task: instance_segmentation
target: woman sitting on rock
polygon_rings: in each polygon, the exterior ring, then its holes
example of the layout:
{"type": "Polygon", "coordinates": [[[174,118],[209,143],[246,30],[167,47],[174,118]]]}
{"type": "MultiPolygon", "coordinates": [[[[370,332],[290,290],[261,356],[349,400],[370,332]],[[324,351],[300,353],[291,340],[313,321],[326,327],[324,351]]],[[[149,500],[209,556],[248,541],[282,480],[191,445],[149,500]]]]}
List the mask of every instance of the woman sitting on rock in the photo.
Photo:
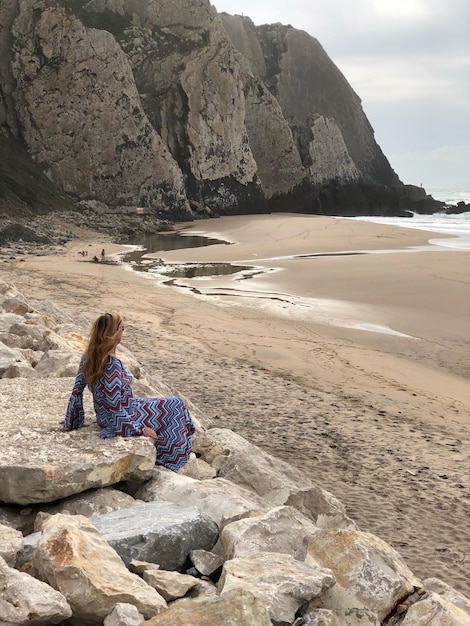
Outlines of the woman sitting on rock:
{"type": "Polygon", "coordinates": [[[92,327],[87,348],[82,358],[68,405],[64,425],[67,430],[79,428],[84,425],[83,390],[87,384],[92,393],[97,422],[101,428],[99,437],[103,439],[119,436],[146,436],[154,439],[156,450],[156,463],[176,472],[186,464],[191,451],[191,436],[196,430],[184,401],[176,396],[157,398],[136,398],[132,390],[133,376],[116,355],[116,348],[121,341],[123,329],[122,319],[119,315],[107,313],[97,318],[92,327]]]}

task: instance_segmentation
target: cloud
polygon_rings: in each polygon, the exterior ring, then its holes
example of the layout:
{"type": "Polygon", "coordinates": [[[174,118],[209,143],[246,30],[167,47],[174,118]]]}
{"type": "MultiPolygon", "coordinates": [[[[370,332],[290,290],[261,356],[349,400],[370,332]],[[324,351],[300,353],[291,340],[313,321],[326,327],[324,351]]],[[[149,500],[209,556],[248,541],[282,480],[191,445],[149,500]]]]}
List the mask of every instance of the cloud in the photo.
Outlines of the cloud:
{"type": "Polygon", "coordinates": [[[425,101],[429,98],[447,101],[450,108],[463,108],[470,111],[470,83],[462,80],[462,74],[470,71],[470,60],[450,57],[443,58],[428,54],[416,54],[411,64],[409,59],[371,56],[336,59],[336,63],[361,98],[370,101],[386,101],[390,102],[410,100],[425,101]]]}
{"type": "Polygon", "coordinates": [[[445,146],[429,151],[414,151],[388,154],[392,166],[404,183],[421,184],[425,187],[434,187],[438,186],[466,190],[470,189],[470,174],[468,165],[470,161],[470,146],[445,146]],[[413,172],[412,180],[404,173],[413,172]]]}

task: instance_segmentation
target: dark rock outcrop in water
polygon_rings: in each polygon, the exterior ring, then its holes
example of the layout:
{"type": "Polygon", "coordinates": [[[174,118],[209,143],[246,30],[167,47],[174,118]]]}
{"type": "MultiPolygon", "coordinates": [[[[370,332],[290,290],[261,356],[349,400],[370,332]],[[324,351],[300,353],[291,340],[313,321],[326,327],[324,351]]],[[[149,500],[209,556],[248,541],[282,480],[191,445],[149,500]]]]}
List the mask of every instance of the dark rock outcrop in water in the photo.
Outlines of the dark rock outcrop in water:
{"type": "Polygon", "coordinates": [[[39,211],[78,199],[98,201],[112,207],[141,207],[160,220],[185,220],[200,216],[282,210],[337,214],[380,213],[398,214],[408,209],[430,212],[442,207],[422,190],[403,186],[374,139],[374,133],[362,109],[360,100],[315,38],[306,33],[280,24],[255,27],[249,18],[220,14],[205,0],[1,0],[0,15],[0,203],[11,208],[16,200],[39,211]],[[25,153],[32,175],[24,176],[25,153]]]}

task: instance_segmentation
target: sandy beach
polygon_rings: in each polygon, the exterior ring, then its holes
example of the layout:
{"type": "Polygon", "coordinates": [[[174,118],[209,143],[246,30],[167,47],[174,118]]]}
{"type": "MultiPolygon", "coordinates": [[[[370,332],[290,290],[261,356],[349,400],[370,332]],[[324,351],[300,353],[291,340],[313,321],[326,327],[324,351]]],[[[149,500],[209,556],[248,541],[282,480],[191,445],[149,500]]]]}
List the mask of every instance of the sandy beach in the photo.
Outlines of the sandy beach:
{"type": "Polygon", "coordinates": [[[208,423],[233,429],[250,441],[303,470],[307,476],[339,497],[361,530],[373,532],[397,548],[418,577],[438,577],[470,597],[470,387],[469,383],[470,307],[470,253],[427,245],[437,234],[358,221],[325,217],[280,214],[276,215],[227,217],[179,225],[185,232],[211,234],[231,243],[152,254],[168,263],[229,263],[244,266],[243,272],[209,278],[173,278],[171,286],[149,272],[135,272],[121,265],[89,262],[105,246],[108,257],[126,249],[93,232],[80,231],[80,237],[49,256],[24,256],[2,262],[2,279],[15,284],[28,298],[50,298],[87,330],[94,316],[108,310],[120,311],[125,321],[124,343],[145,367],[198,407],[208,423]],[[77,253],[88,249],[88,258],[77,253]]]}

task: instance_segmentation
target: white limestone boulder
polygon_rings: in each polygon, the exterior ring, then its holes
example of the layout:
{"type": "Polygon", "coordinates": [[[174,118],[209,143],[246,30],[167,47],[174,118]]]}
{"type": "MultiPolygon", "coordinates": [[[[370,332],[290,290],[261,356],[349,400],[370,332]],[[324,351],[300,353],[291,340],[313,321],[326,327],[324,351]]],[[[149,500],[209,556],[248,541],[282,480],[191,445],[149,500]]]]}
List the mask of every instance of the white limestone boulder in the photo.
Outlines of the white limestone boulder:
{"type": "Polygon", "coordinates": [[[81,354],[77,352],[72,352],[68,350],[50,350],[45,352],[37,364],[35,370],[38,375],[42,377],[52,376],[62,378],[75,376],[79,366],[81,358],[81,354]]]}
{"type": "Polygon", "coordinates": [[[18,555],[23,549],[23,534],[18,530],[7,525],[0,524],[0,555],[9,566],[13,566],[16,562],[18,555]]]}
{"type": "Polygon", "coordinates": [[[229,591],[240,591],[244,590],[252,593],[259,598],[268,611],[272,621],[278,624],[291,624],[299,608],[307,602],[321,595],[335,583],[335,579],[331,571],[315,565],[310,566],[298,561],[286,554],[267,552],[259,552],[247,557],[233,559],[225,562],[218,584],[219,593],[223,594],[229,591]]]}
{"type": "MultiPolygon", "coordinates": [[[[185,594],[185,597],[190,598],[198,598],[196,599],[218,596],[216,585],[210,581],[200,578],[191,578],[194,583],[190,585],[185,594]]],[[[176,573],[166,570],[161,570],[158,564],[141,561],[132,560],[129,565],[129,570],[138,574],[145,579],[149,572],[161,571],[166,575],[170,575],[170,581],[171,579],[171,575],[176,573]]],[[[206,552],[201,550],[191,551],[191,559],[194,552],[206,552]]],[[[152,584],[149,578],[148,583],[152,584]]]]}
{"type": "Polygon", "coordinates": [[[196,457],[193,452],[184,469],[184,475],[195,479],[200,480],[212,479],[217,476],[217,472],[212,466],[201,459],[196,457]]]}
{"type": "Polygon", "coordinates": [[[200,481],[181,474],[177,474],[163,468],[155,468],[151,479],[144,484],[136,493],[135,497],[145,501],[168,501],[176,503],[183,502],[189,506],[196,506],[202,509],[219,526],[224,517],[251,512],[262,512],[268,510],[269,504],[254,493],[222,478],[218,478],[200,481]]]}
{"type": "Polygon", "coordinates": [[[336,584],[323,593],[311,603],[310,607],[344,611],[360,609],[371,609],[381,621],[394,610],[399,601],[409,596],[423,585],[406,565],[401,556],[389,545],[374,535],[357,531],[339,530],[320,530],[309,541],[308,545],[306,563],[316,563],[332,571],[336,579],[336,584]]]}
{"type": "MultiPolygon", "coordinates": [[[[26,359],[21,349],[17,348],[10,348],[4,344],[0,342],[0,377],[2,377],[5,371],[11,366],[20,364],[27,365],[26,359]]],[[[4,316],[0,316],[0,319],[4,316]]]]}
{"type": "Polygon", "coordinates": [[[32,381],[20,379],[0,379],[0,405],[2,409],[0,417],[0,502],[25,505],[35,503],[51,502],[92,489],[110,486],[123,481],[143,482],[152,475],[156,454],[152,441],[145,437],[115,438],[102,441],[98,436],[99,429],[96,424],[90,394],[84,396],[86,415],[91,417],[84,428],[68,432],[64,431],[61,425],[74,379],[63,380],[50,378],[32,381]]]}
{"type": "Polygon", "coordinates": [[[32,299],[28,302],[34,310],[39,313],[46,324],[52,327],[56,327],[58,324],[62,325],[72,323],[72,319],[58,306],[52,301],[46,299],[38,300],[32,299]]]}
{"type": "Polygon", "coordinates": [[[301,472],[287,463],[275,458],[228,429],[212,428],[205,435],[207,440],[213,439],[208,458],[202,457],[218,470],[218,476],[226,479],[261,496],[273,506],[287,505],[296,508],[311,519],[320,528],[356,528],[355,523],[347,516],[345,507],[335,496],[307,480],[301,472]],[[221,450],[220,454],[214,456],[214,451],[221,450]]]}
{"type": "Polygon", "coordinates": [[[10,378],[38,378],[38,374],[34,368],[28,363],[19,362],[21,363],[17,363],[11,364],[6,368],[1,377],[1,378],[5,379],[10,378]]]}
{"type": "Polygon", "coordinates": [[[158,569],[146,569],[143,574],[144,581],[157,590],[160,595],[168,602],[174,601],[179,598],[183,598],[189,591],[197,586],[200,580],[190,575],[183,574],[173,571],[169,571],[158,569]]]}
{"type": "Polygon", "coordinates": [[[438,594],[433,593],[411,606],[407,611],[403,620],[399,626],[470,626],[470,617],[468,613],[438,594]]]}
{"type": "Polygon", "coordinates": [[[126,603],[117,603],[106,617],[102,626],[140,626],[144,620],[144,617],[134,605],[126,603]]]}
{"type": "Polygon", "coordinates": [[[46,626],[57,624],[70,617],[72,613],[71,608],[63,594],[44,582],[37,580],[26,573],[18,571],[8,566],[4,559],[0,557],[0,587],[2,591],[0,601],[0,624],[7,626],[38,626],[42,624],[46,626]]]}
{"type": "Polygon", "coordinates": [[[13,285],[6,282],[2,279],[0,277],[0,295],[5,296],[3,297],[8,297],[17,295],[19,293],[16,287],[13,285]]]}
{"type": "Polygon", "coordinates": [[[220,537],[226,559],[248,556],[254,552],[280,552],[284,554],[289,554],[296,559],[304,561],[307,551],[307,540],[318,531],[318,527],[309,519],[292,507],[286,506],[280,506],[272,509],[263,515],[246,517],[240,520],[231,523],[224,527],[220,537]]]}
{"type": "Polygon", "coordinates": [[[17,295],[9,298],[8,297],[3,300],[2,303],[3,310],[10,313],[18,315],[23,316],[27,313],[32,312],[33,309],[22,294],[17,295]]]}
{"type": "MultiPolygon", "coordinates": [[[[12,459],[8,465],[0,463],[0,497],[3,502],[10,503],[27,504],[52,501],[93,488],[111,485],[127,480],[144,481],[150,474],[155,463],[155,448],[148,438],[140,437],[100,440],[94,431],[87,429],[82,432],[70,433],[63,433],[64,441],[59,441],[55,438],[45,436],[41,442],[37,440],[31,445],[29,458],[12,459]]],[[[18,455],[16,447],[14,457],[18,455]]]]}
{"type": "Polygon", "coordinates": [[[83,515],[87,517],[94,515],[106,514],[112,511],[128,508],[136,505],[139,502],[131,496],[117,489],[110,487],[94,489],[63,499],[55,503],[40,505],[40,511],[37,513],[34,525],[34,531],[39,532],[44,521],[51,515],[58,513],[68,513],[72,515],[83,515]]]}
{"type": "Polygon", "coordinates": [[[143,626],[174,626],[178,625],[193,626],[218,626],[231,624],[235,626],[273,626],[268,612],[261,601],[250,592],[243,589],[238,589],[219,596],[195,600],[183,599],[172,604],[169,608],[150,620],[144,622],[143,626]],[[187,621],[190,614],[190,622],[187,621]]]}
{"type": "Polygon", "coordinates": [[[371,611],[358,609],[347,611],[336,611],[325,609],[316,609],[308,613],[302,614],[302,626],[382,626],[382,622],[380,622],[375,614],[371,611]]]}
{"type": "Polygon", "coordinates": [[[0,342],[11,348],[28,349],[34,349],[35,345],[37,345],[29,335],[21,335],[15,334],[11,332],[0,332],[0,342]]]}
{"type": "Polygon", "coordinates": [[[167,607],[166,602],[157,592],[138,576],[129,572],[121,559],[86,517],[58,514],[46,520],[34,553],[33,563],[38,576],[63,594],[72,608],[73,616],[72,624],[101,625],[116,603],[129,603],[134,605],[145,618],[150,618],[167,607]]]}
{"type": "Polygon", "coordinates": [[[424,581],[424,584],[427,589],[443,597],[450,602],[466,612],[470,615],[470,599],[443,581],[437,578],[429,578],[424,581]]]}
{"type": "Polygon", "coordinates": [[[0,316],[0,332],[5,333],[9,333],[12,326],[16,324],[20,324],[24,323],[24,316],[13,313],[7,313],[3,312],[0,316]]]}
{"type": "Polygon", "coordinates": [[[226,525],[221,532],[221,541],[226,559],[249,556],[255,552],[274,552],[288,554],[299,560],[304,560],[306,555],[306,539],[314,535],[318,530],[311,520],[307,518],[294,508],[282,506],[274,508],[262,515],[244,518],[226,525]]]}

